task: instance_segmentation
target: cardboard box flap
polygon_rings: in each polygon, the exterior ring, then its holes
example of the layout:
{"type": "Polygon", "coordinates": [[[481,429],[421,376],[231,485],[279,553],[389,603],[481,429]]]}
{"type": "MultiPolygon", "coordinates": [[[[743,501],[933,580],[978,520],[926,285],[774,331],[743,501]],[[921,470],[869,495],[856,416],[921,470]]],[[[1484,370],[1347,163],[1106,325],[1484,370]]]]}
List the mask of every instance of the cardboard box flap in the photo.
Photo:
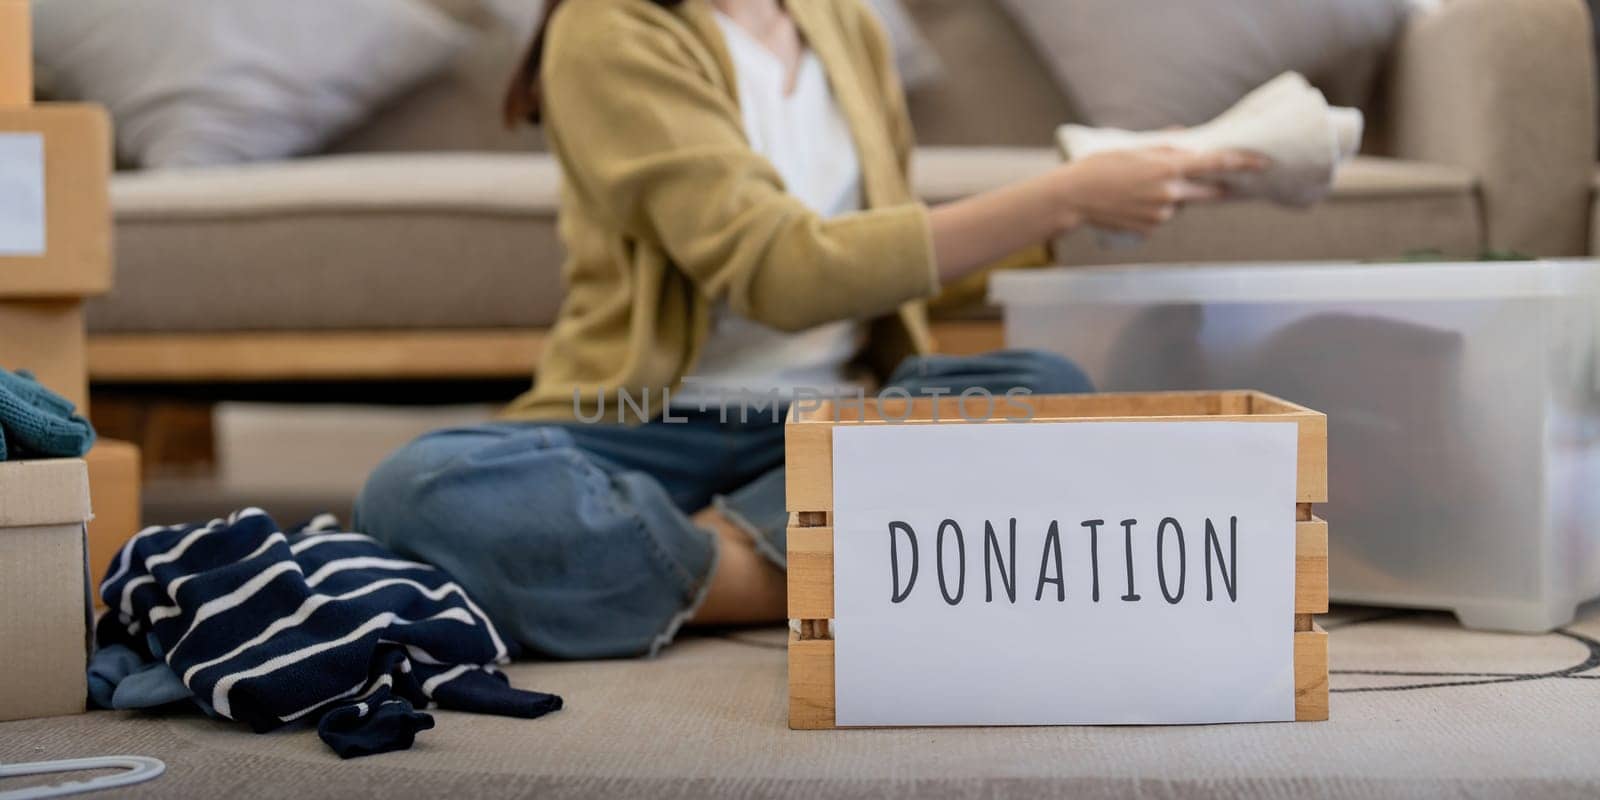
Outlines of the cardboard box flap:
{"type": "Polygon", "coordinates": [[[87,468],[84,459],[65,459],[24,460],[0,462],[0,529],[86,522],[92,516],[87,468]]]}

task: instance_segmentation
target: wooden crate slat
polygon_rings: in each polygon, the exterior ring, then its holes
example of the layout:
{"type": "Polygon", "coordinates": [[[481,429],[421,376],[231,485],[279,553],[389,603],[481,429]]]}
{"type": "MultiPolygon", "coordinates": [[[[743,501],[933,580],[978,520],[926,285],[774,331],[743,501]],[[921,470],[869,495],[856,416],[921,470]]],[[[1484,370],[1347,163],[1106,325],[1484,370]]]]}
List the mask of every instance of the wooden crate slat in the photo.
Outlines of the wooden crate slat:
{"type": "Polygon", "coordinates": [[[1295,614],[1327,614],[1329,601],[1328,544],[1328,528],[1326,522],[1318,518],[1296,523],[1296,547],[1295,614]]]}
{"type": "Polygon", "coordinates": [[[790,527],[787,532],[788,569],[787,573],[788,615],[790,619],[830,619],[834,616],[833,556],[833,527],[790,527]]]}
{"type": "Polygon", "coordinates": [[[791,630],[788,643],[789,727],[796,730],[815,729],[835,728],[834,640],[829,639],[801,639],[791,630]]]}
{"type": "MultiPolygon", "coordinates": [[[[1146,418],[1182,418],[1247,415],[1268,416],[1299,414],[1321,415],[1314,410],[1259,391],[1237,390],[1220,392],[1193,391],[1059,395],[1029,395],[1022,398],[1033,407],[1033,421],[1055,421],[1065,419],[1146,418]]],[[[986,404],[976,399],[964,403],[960,397],[920,397],[910,402],[909,411],[905,400],[890,396],[880,403],[870,397],[864,406],[851,400],[818,402],[805,407],[793,406],[796,422],[830,424],[836,419],[852,422],[912,421],[921,422],[961,420],[963,408],[974,416],[986,409],[986,404]]],[[[997,400],[995,414],[998,422],[1014,408],[997,400]]]]}
{"type": "MultiPolygon", "coordinates": [[[[1028,395],[1022,399],[1033,408],[1033,421],[1050,421],[1062,419],[1131,417],[1146,418],[1262,414],[1318,413],[1310,409],[1259,392],[1240,390],[1236,391],[1185,391],[1142,393],[1111,393],[1064,395],[1028,395]]],[[[864,406],[851,400],[823,401],[803,409],[797,408],[803,422],[842,420],[875,422],[904,420],[924,422],[961,420],[963,410],[976,417],[986,410],[987,403],[980,399],[962,400],[959,396],[919,397],[909,402],[891,395],[879,401],[871,397],[864,406]]],[[[1000,418],[1017,409],[996,398],[995,415],[1000,418]]]]}
{"type": "Polygon", "coordinates": [[[821,510],[832,512],[832,424],[789,424],[785,426],[786,476],[786,509],[791,512],[821,510]]]}
{"type": "MultiPolygon", "coordinates": [[[[1326,416],[1260,392],[1238,393],[1161,393],[1150,395],[1053,395],[1036,397],[1039,413],[1031,423],[1192,421],[1197,422],[1295,422],[1299,427],[1297,455],[1297,503],[1327,502],[1326,416]],[[1153,409],[1158,415],[1139,414],[1144,409],[1153,409]],[[1244,407],[1244,413],[1222,413],[1244,407]],[[1083,416],[1051,416],[1079,412],[1083,416]],[[1188,408],[1193,417],[1179,412],[1188,408]]],[[[855,421],[861,414],[853,405],[840,408],[843,422],[835,422],[832,404],[824,401],[817,410],[792,410],[786,430],[787,476],[786,493],[788,510],[832,510],[832,430],[836,425],[864,424],[855,421]]],[[[960,421],[959,398],[942,398],[937,406],[942,421],[960,421]]],[[[930,398],[911,402],[912,413],[931,413],[936,406],[930,398]]],[[[897,418],[894,408],[906,406],[902,400],[885,403],[885,415],[897,418]]],[[[933,420],[919,418],[899,424],[927,424],[933,420]]],[[[1007,422],[999,413],[990,422],[1007,422]]]]}
{"type": "Polygon", "coordinates": [[[1326,721],[1329,716],[1328,656],[1327,633],[1319,626],[1313,624],[1312,631],[1296,632],[1294,646],[1295,678],[1295,717],[1297,721],[1326,721]]]}

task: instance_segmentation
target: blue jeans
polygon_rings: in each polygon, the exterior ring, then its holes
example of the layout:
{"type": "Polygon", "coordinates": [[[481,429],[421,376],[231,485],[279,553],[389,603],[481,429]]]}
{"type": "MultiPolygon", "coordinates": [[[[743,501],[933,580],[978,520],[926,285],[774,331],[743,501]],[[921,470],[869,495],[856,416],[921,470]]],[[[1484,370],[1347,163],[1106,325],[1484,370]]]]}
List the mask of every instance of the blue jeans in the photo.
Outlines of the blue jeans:
{"type": "MultiPolygon", "coordinates": [[[[531,652],[555,658],[593,658],[637,655],[656,652],[699,605],[717,559],[717,538],[693,523],[689,515],[713,504],[751,536],[760,551],[782,567],[786,548],[783,425],[752,409],[748,423],[732,408],[726,423],[719,410],[681,414],[687,422],[656,421],[642,425],[499,422],[432,432],[394,453],[373,472],[356,503],[354,527],[379,539],[401,555],[443,567],[471,593],[506,636],[531,652]]],[[[977,386],[999,395],[1016,386],[1041,394],[1091,391],[1082,371],[1058,356],[1032,351],[1004,351],[973,357],[927,356],[906,359],[888,381],[914,395],[941,388],[955,394],[977,386]]]]}

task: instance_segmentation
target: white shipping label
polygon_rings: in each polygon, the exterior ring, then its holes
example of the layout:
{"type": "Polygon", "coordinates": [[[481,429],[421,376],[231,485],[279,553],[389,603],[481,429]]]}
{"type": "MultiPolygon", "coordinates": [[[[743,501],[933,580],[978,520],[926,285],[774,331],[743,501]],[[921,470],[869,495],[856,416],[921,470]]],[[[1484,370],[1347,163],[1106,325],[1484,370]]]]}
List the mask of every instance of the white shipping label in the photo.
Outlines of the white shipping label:
{"type": "Polygon", "coordinates": [[[0,133],[0,256],[43,256],[46,249],[45,181],[45,147],[42,133],[0,133]]]}

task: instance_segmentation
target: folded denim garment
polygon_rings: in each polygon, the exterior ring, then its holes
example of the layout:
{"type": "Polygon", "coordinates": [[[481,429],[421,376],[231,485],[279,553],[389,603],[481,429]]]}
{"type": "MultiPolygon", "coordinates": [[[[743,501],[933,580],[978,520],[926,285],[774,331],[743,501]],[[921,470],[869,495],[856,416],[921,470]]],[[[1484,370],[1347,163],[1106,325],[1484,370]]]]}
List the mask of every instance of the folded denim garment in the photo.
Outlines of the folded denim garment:
{"type": "MultiPolygon", "coordinates": [[[[1330,106],[1321,92],[1296,73],[1287,72],[1255,90],[1212,121],[1193,128],[1139,132],[1065,124],[1056,132],[1059,146],[1069,161],[1104,152],[1162,146],[1197,152],[1231,149],[1252,151],[1270,158],[1270,165],[1265,171],[1228,174],[1213,179],[1237,199],[1260,198],[1286,206],[1306,208],[1328,195],[1338,168],[1359,152],[1365,119],[1358,109],[1330,106]]],[[[1119,233],[1102,235],[1102,245],[1137,244],[1143,237],[1119,233]]]]}

